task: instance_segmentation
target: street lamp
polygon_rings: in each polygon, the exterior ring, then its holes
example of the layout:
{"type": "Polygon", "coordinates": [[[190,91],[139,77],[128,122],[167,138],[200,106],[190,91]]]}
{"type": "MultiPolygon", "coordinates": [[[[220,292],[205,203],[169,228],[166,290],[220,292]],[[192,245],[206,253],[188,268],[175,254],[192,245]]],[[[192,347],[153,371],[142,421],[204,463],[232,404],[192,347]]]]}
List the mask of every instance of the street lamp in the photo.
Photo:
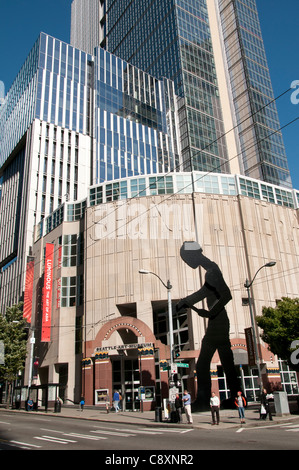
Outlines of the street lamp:
{"type": "Polygon", "coordinates": [[[244,286],[247,290],[248,299],[250,315],[251,319],[253,338],[254,346],[256,359],[256,363],[258,371],[259,380],[260,384],[260,391],[262,388],[262,384],[261,363],[261,359],[259,355],[256,329],[254,316],[252,306],[252,301],[250,291],[250,289],[256,277],[260,270],[266,267],[272,267],[276,265],[276,261],[270,261],[264,265],[259,268],[250,283],[248,279],[246,279],[244,286]]]}
{"type": "MultiPolygon", "coordinates": [[[[139,273],[144,274],[152,274],[158,278],[166,289],[167,289],[168,293],[168,311],[169,325],[170,345],[171,370],[172,370],[173,358],[173,345],[174,344],[173,331],[172,309],[171,292],[172,286],[169,280],[168,280],[166,285],[161,278],[155,273],[147,270],[141,269],[140,268],[139,273]]],[[[171,371],[171,376],[173,375],[171,371]]]]}

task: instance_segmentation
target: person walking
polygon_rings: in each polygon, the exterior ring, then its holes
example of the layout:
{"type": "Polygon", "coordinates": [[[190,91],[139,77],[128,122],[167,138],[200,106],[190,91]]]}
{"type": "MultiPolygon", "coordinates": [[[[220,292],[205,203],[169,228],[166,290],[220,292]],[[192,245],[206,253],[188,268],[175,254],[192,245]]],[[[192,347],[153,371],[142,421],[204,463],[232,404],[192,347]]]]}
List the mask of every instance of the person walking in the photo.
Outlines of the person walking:
{"type": "Polygon", "coordinates": [[[268,395],[266,389],[263,389],[261,396],[261,404],[260,415],[260,419],[266,420],[267,416],[269,416],[269,420],[272,420],[272,416],[268,399],[268,395]]]}
{"type": "Polygon", "coordinates": [[[188,424],[193,424],[193,422],[191,410],[191,397],[187,390],[184,390],[184,395],[182,399],[183,402],[188,424]]]}
{"type": "Polygon", "coordinates": [[[85,401],[83,396],[82,395],[79,405],[81,413],[82,412],[84,408],[85,401]]]}
{"type": "Polygon", "coordinates": [[[175,400],[175,406],[177,422],[180,423],[182,423],[182,412],[183,402],[181,398],[177,392],[175,400]]]}
{"type": "Polygon", "coordinates": [[[242,392],[240,391],[239,390],[237,396],[235,399],[235,405],[237,406],[240,419],[241,423],[245,423],[245,412],[246,400],[244,396],[242,396],[242,392]]]}
{"type": "Polygon", "coordinates": [[[118,391],[116,390],[114,391],[113,400],[113,405],[116,412],[116,413],[119,412],[119,408],[120,396],[118,391]]]}
{"type": "Polygon", "coordinates": [[[212,425],[216,425],[215,424],[219,425],[219,413],[220,401],[218,397],[214,392],[212,392],[210,400],[210,405],[212,417],[212,425]]]}

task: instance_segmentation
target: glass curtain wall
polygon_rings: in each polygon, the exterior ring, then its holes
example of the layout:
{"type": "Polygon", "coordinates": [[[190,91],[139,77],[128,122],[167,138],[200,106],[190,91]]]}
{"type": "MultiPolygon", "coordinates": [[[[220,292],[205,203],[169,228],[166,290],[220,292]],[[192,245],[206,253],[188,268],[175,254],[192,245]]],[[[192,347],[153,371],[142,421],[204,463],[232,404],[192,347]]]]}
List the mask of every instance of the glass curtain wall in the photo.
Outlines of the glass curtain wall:
{"type": "Polygon", "coordinates": [[[158,78],[166,77],[174,81],[176,95],[179,96],[179,115],[181,139],[181,148],[183,160],[180,170],[195,170],[229,172],[225,139],[220,136],[224,135],[221,109],[206,4],[206,0],[193,0],[192,2],[183,0],[136,1],[126,0],[107,0],[107,49],[158,78]]]}
{"type": "Polygon", "coordinates": [[[273,184],[291,187],[291,180],[281,132],[279,130],[280,126],[269,72],[255,0],[219,0],[219,9],[222,27],[229,74],[231,82],[234,107],[239,125],[238,130],[240,138],[245,175],[266,181],[273,184]]]}

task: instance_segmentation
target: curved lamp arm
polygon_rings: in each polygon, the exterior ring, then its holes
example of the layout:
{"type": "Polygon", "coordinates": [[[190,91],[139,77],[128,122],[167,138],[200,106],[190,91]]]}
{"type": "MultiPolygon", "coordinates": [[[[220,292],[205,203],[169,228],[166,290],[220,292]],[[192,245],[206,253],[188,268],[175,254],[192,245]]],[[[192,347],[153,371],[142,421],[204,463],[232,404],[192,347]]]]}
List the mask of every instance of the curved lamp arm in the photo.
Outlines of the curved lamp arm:
{"type": "Polygon", "coordinates": [[[265,267],[272,267],[276,265],[276,263],[275,261],[271,261],[260,267],[255,274],[251,282],[250,283],[248,279],[246,279],[244,286],[245,288],[249,289],[252,285],[256,277],[260,270],[264,268],[265,267]]]}
{"type": "Polygon", "coordinates": [[[167,283],[167,286],[160,277],[155,273],[147,270],[141,269],[140,268],[139,273],[144,274],[152,274],[158,278],[166,289],[170,290],[172,287],[169,280],[167,283]]]}

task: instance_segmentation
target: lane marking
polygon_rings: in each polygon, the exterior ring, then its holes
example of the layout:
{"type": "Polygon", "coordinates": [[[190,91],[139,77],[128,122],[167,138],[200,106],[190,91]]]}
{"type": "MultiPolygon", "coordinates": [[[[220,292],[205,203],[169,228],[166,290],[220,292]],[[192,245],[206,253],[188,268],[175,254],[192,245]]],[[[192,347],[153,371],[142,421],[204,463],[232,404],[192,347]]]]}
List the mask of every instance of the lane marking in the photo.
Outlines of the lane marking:
{"type": "Polygon", "coordinates": [[[126,433],[116,432],[104,430],[104,429],[102,430],[98,429],[100,430],[91,431],[92,433],[105,434],[114,436],[125,437],[133,437],[137,435],[133,434],[126,433]]]}
{"type": "Polygon", "coordinates": [[[110,428],[118,431],[122,431],[131,432],[135,434],[138,433],[140,434],[141,433],[154,435],[157,434],[163,434],[163,432],[149,431],[141,429],[137,429],[117,428],[110,428]]]}
{"type": "MultiPolygon", "coordinates": [[[[34,439],[46,441],[54,443],[63,444],[61,445],[66,445],[69,443],[66,441],[64,441],[53,438],[47,437],[49,438],[45,437],[34,437],[34,439]]],[[[75,440],[74,442],[76,442],[75,440]]]]}
{"type": "Polygon", "coordinates": [[[67,436],[80,438],[84,439],[95,440],[105,440],[108,438],[100,436],[95,436],[73,433],[66,433],[63,435],[67,436]]]}
{"type": "Polygon", "coordinates": [[[17,441],[11,440],[13,441],[9,441],[10,443],[28,447],[41,448],[41,446],[36,445],[22,442],[18,441],[17,441]]]}

